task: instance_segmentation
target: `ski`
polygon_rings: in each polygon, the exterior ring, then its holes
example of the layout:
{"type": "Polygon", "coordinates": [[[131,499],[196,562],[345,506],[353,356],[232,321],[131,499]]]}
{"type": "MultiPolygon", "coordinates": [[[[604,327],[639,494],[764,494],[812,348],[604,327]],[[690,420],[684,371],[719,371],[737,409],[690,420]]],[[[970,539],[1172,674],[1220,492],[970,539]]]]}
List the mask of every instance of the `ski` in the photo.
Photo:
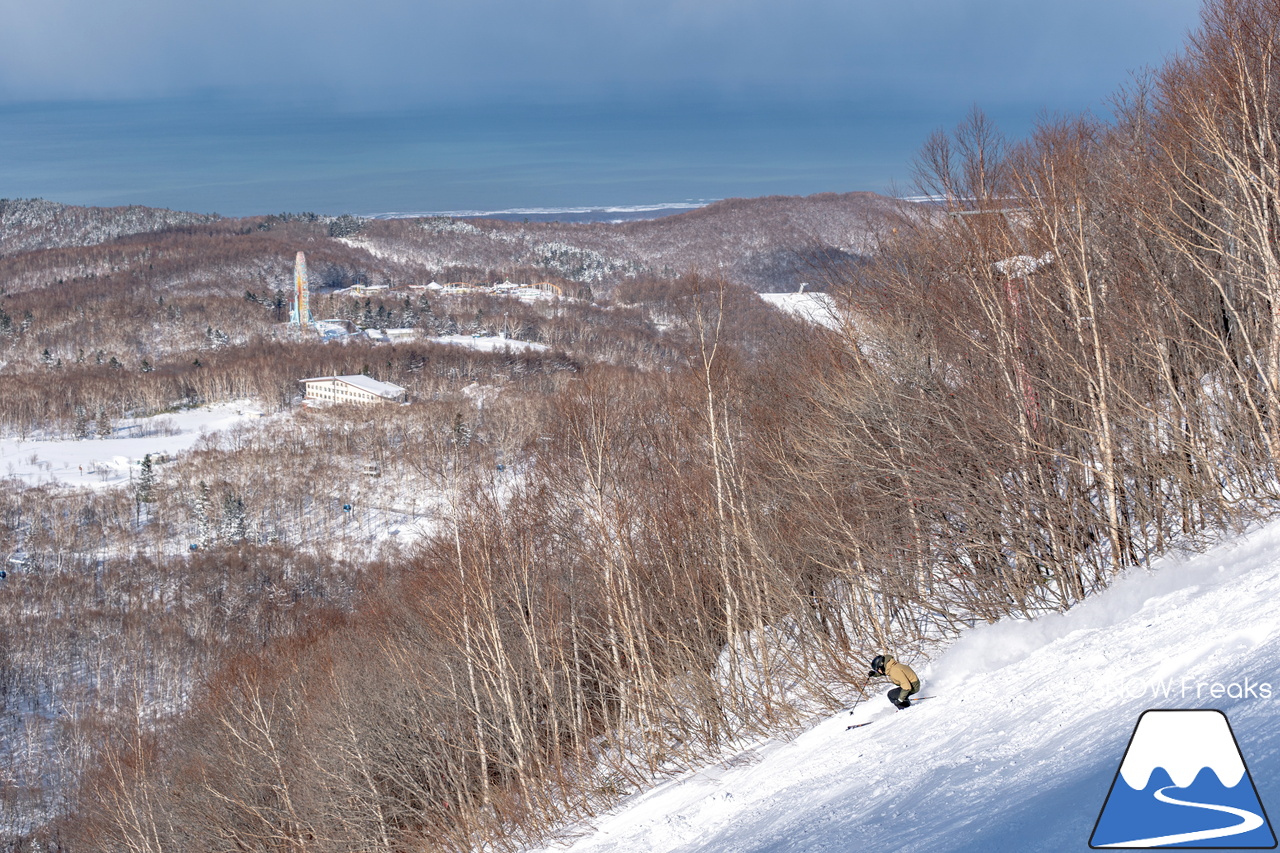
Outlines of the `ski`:
{"type": "MultiPolygon", "coordinates": [[[[847,726],[846,731],[857,729],[866,726],[871,725],[875,720],[847,726]]],[[[914,703],[928,699],[936,698],[932,696],[924,696],[922,697],[912,697],[911,702],[914,703]]],[[[898,709],[899,711],[906,709],[898,709]]]]}
{"type": "MultiPolygon", "coordinates": [[[[936,698],[932,696],[914,696],[910,699],[912,703],[923,701],[927,699],[936,698]]],[[[852,715],[857,710],[856,707],[849,709],[848,713],[852,715]]]]}

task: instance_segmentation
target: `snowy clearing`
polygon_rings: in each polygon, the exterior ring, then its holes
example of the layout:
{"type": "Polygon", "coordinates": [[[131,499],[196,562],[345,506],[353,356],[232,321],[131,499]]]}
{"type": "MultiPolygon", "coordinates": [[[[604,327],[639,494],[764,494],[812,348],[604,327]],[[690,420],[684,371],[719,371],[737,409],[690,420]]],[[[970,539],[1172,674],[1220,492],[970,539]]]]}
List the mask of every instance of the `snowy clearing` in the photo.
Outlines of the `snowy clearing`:
{"type": "Polygon", "coordinates": [[[147,454],[174,456],[191,448],[204,436],[244,422],[260,423],[265,416],[253,403],[240,402],[219,404],[146,418],[128,419],[114,423],[112,436],[80,439],[22,439],[11,437],[0,439],[0,477],[14,477],[30,485],[53,484],[92,487],[108,487],[130,481],[131,471],[147,454]]]}
{"type": "Polygon", "coordinates": [[[930,664],[915,660],[928,701],[897,713],[882,695],[819,723],[793,740],[764,742],[722,762],[630,797],[569,847],[575,853],[714,851],[718,853],[843,853],[866,850],[984,853],[990,851],[1084,851],[1138,718],[1147,709],[1219,709],[1228,716],[1263,805],[1274,819],[1280,802],[1280,607],[1280,523],[1274,522],[1201,555],[1160,559],[1151,571],[1133,570],[1108,590],[1065,614],[981,626],[967,633],[930,664]],[[874,723],[850,732],[849,724],[874,723]]]}

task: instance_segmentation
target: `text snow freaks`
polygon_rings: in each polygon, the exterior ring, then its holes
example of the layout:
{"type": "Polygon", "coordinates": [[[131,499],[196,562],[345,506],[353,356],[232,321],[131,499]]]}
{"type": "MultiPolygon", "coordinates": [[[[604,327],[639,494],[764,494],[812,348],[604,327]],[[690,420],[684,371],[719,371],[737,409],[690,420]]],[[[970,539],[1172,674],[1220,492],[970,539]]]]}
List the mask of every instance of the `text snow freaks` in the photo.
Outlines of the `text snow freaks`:
{"type": "Polygon", "coordinates": [[[1148,682],[1148,691],[1153,698],[1214,699],[1228,698],[1235,699],[1257,699],[1268,700],[1273,698],[1274,692],[1270,682],[1255,682],[1247,676],[1243,680],[1228,683],[1199,681],[1188,677],[1148,682]]]}

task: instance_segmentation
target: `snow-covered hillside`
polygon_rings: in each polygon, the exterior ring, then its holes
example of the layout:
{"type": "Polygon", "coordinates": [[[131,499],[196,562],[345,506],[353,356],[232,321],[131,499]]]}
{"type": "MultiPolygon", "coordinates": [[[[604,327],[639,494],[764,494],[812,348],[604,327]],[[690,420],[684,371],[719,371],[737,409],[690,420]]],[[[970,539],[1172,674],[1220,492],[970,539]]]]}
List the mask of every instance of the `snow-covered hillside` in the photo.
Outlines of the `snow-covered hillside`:
{"type": "Polygon", "coordinates": [[[1066,613],[972,629],[931,663],[916,661],[929,700],[899,713],[879,694],[853,711],[828,718],[791,741],[765,741],[737,756],[630,798],[575,840],[573,853],[712,851],[719,853],[849,853],[853,851],[928,851],[938,853],[1088,850],[1089,839],[1138,719],[1148,709],[1219,709],[1227,715],[1265,810],[1274,822],[1280,815],[1280,543],[1280,523],[1272,523],[1199,556],[1163,559],[1149,571],[1135,570],[1104,593],[1066,613]],[[848,725],[869,721],[874,724],[853,730],[848,725]]]}

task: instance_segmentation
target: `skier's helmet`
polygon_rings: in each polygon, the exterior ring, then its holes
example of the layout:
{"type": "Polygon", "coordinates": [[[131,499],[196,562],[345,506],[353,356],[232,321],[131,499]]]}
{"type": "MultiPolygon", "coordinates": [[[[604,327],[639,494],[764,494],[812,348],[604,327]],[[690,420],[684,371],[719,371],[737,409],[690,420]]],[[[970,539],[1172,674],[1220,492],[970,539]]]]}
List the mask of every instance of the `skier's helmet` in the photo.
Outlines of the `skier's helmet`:
{"type": "Polygon", "coordinates": [[[885,657],[882,655],[877,655],[872,660],[870,664],[871,672],[870,670],[869,676],[883,675],[886,661],[885,657]]]}

